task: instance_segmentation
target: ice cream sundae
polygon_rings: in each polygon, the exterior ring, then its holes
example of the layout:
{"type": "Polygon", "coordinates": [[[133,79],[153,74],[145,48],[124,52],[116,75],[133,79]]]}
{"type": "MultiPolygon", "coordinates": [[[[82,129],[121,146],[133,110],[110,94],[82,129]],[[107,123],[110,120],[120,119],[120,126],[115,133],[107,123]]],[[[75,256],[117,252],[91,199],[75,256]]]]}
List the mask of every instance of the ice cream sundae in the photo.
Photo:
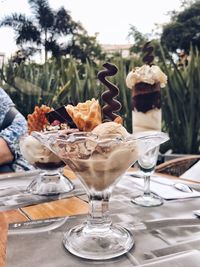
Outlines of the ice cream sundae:
{"type": "Polygon", "coordinates": [[[59,133],[68,134],[78,130],[73,128],[74,124],[69,116],[66,111],[65,107],[62,107],[56,110],[54,110],[46,105],[42,105],[41,107],[36,106],[33,113],[28,115],[28,130],[29,134],[22,137],[20,141],[20,149],[22,154],[27,161],[34,166],[42,170],[41,174],[33,180],[29,186],[28,185],[27,191],[34,194],[43,195],[51,195],[68,192],[74,188],[73,184],[60,173],[59,169],[65,165],[63,161],[54,153],[48,145],[48,141],[46,144],[42,143],[35,138],[31,133],[41,133],[48,138],[59,133]],[[71,128],[69,128],[69,124],[71,128]]]}
{"type": "Polygon", "coordinates": [[[161,88],[165,87],[167,80],[167,76],[163,73],[159,67],[153,64],[154,57],[152,56],[153,49],[152,45],[151,47],[149,42],[144,45],[143,52],[146,53],[143,59],[145,64],[141,67],[137,67],[130,72],[127,76],[126,81],[127,87],[132,90],[132,120],[133,132],[137,132],[150,130],[154,130],[161,131],[161,88]]]}
{"type": "MultiPolygon", "coordinates": [[[[34,131],[30,134],[49,148],[63,161],[72,169],[86,189],[90,205],[88,218],[86,223],[76,226],[65,233],[65,236],[63,241],[64,245],[71,253],[84,258],[99,260],[104,260],[119,256],[130,250],[134,243],[133,239],[129,232],[125,228],[112,224],[109,214],[108,207],[108,203],[113,187],[120,178],[133,163],[138,159],[140,138],[129,134],[122,124],[123,120],[118,113],[121,107],[121,105],[116,98],[119,93],[119,89],[105,78],[116,74],[117,70],[116,66],[109,63],[104,63],[104,69],[98,73],[99,80],[105,85],[107,89],[102,95],[102,100],[105,105],[101,107],[98,100],[92,99],[76,105],[66,105],[65,108],[67,113],[76,127],[76,132],[67,134],[69,130],[75,130],[68,123],[69,129],[65,132],[59,129],[55,134],[51,131],[48,135],[42,131],[34,131]]],[[[145,137],[145,144],[148,143],[148,134],[144,134],[141,138],[141,142],[145,137]]],[[[157,143],[164,141],[161,136],[157,135],[156,140],[157,143]]]]}
{"type": "MultiPolygon", "coordinates": [[[[33,165],[37,167],[44,168],[52,168],[57,167],[62,165],[62,163],[61,159],[45,146],[33,137],[31,136],[31,132],[36,131],[41,132],[47,132],[48,134],[48,127],[50,127],[51,126],[48,121],[45,114],[51,113],[52,109],[46,105],[42,105],[41,107],[36,106],[33,113],[28,115],[28,129],[29,135],[23,137],[20,142],[20,149],[22,154],[27,161],[33,165]]],[[[56,128],[53,129],[53,131],[57,131],[57,125],[56,128]]]]}
{"type": "MultiPolygon", "coordinates": [[[[59,149],[59,155],[71,168],[75,172],[79,175],[81,180],[87,187],[92,188],[97,191],[101,191],[103,190],[116,181],[137,158],[137,150],[133,143],[127,142],[124,140],[130,135],[126,130],[119,122],[123,122],[119,115],[115,112],[120,111],[121,105],[116,98],[120,90],[115,85],[108,81],[104,77],[114,75],[117,71],[117,67],[109,63],[104,64],[105,69],[98,73],[98,78],[109,89],[102,94],[102,98],[106,104],[102,108],[102,112],[98,101],[94,99],[86,101],[85,103],[80,103],[76,106],[68,105],[66,107],[68,113],[72,118],[79,130],[89,132],[89,134],[80,134],[73,136],[76,138],[80,137],[78,142],[67,142],[68,149],[59,149]]],[[[64,141],[60,138],[60,147],[64,145],[64,141]]]]}

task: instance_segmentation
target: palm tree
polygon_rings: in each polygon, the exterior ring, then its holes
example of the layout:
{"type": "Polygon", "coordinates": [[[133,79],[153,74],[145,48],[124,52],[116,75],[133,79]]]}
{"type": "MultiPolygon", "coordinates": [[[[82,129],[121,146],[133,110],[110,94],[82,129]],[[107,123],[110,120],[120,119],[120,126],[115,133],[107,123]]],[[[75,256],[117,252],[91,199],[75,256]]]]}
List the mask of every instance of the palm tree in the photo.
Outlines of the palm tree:
{"type": "Polygon", "coordinates": [[[62,47],[58,40],[59,40],[59,37],[68,37],[67,39],[68,43],[72,37],[77,34],[84,30],[80,23],[73,21],[68,11],[67,11],[62,7],[56,11],[52,10],[47,0],[28,0],[33,16],[29,18],[22,14],[17,14],[15,13],[5,17],[0,23],[0,27],[4,26],[8,26],[13,28],[15,33],[16,44],[20,46],[22,50],[26,50],[27,48],[34,53],[36,50],[41,51],[40,47],[43,47],[45,52],[45,61],[47,60],[49,51],[54,55],[59,55],[60,51],[62,47]],[[28,44],[31,47],[27,47],[28,44]],[[36,47],[33,46],[35,43],[36,47]],[[23,47],[26,45],[26,48],[23,47]]]}

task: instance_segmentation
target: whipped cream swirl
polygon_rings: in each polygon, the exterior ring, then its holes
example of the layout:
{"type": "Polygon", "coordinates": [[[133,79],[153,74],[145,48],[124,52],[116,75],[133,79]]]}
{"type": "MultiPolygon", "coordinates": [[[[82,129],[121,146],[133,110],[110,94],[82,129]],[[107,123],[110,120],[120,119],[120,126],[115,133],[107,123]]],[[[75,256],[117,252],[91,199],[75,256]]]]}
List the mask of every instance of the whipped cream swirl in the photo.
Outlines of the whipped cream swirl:
{"type": "Polygon", "coordinates": [[[133,89],[134,86],[138,83],[142,82],[147,83],[152,85],[156,83],[160,83],[160,87],[162,88],[165,87],[165,86],[167,82],[167,77],[161,70],[158,66],[154,65],[150,66],[148,65],[144,65],[141,67],[137,67],[130,72],[127,76],[126,80],[126,84],[128,88],[133,89]]]}

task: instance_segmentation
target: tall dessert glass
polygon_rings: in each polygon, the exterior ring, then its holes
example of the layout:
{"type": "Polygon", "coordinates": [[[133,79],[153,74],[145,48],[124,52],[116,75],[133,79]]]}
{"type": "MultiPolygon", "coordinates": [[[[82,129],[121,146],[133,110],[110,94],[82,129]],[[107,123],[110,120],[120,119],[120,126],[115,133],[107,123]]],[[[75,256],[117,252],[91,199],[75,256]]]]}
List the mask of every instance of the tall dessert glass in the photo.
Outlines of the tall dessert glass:
{"type": "MultiPolygon", "coordinates": [[[[84,187],[88,196],[89,202],[89,213],[86,222],[71,229],[65,233],[63,243],[66,249],[70,251],[71,253],[83,258],[100,260],[104,259],[108,259],[122,255],[131,249],[134,243],[134,239],[128,230],[119,225],[112,224],[109,212],[109,199],[114,186],[130,166],[138,159],[140,152],[145,151],[167,140],[166,134],[157,132],[148,136],[148,132],[138,135],[130,135],[126,138],[119,135],[109,134],[102,138],[92,133],[79,132],[71,134],[67,136],[62,135],[58,136],[52,136],[51,143],[48,141],[51,148],[77,175],[84,187]]],[[[34,132],[32,134],[45,145],[45,137],[42,133],[34,132]]]]}

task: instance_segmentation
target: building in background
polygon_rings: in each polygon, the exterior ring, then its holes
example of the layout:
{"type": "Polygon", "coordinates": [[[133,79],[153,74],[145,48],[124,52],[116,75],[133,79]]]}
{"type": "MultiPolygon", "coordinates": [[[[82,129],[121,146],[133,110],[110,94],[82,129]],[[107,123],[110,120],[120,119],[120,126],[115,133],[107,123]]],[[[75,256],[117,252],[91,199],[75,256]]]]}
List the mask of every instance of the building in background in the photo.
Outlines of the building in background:
{"type": "Polygon", "coordinates": [[[108,54],[119,54],[123,57],[125,58],[130,56],[130,48],[134,45],[130,44],[118,44],[120,45],[114,44],[101,44],[103,50],[108,54]]]}

